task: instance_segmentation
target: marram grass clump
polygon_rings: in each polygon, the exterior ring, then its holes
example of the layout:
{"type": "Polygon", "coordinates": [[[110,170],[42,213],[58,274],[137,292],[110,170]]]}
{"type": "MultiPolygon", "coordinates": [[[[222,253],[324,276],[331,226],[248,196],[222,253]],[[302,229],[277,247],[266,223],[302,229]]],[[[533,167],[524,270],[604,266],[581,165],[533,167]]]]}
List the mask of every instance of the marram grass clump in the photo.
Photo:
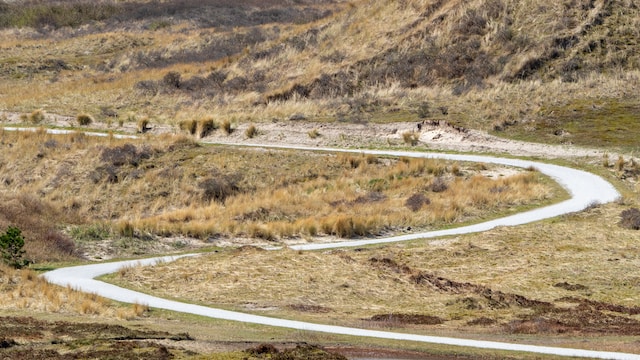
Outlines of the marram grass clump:
{"type": "Polygon", "coordinates": [[[94,121],[93,117],[91,115],[84,113],[77,115],[76,120],[79,126],[87,126],[93,123],[94,121]]]}

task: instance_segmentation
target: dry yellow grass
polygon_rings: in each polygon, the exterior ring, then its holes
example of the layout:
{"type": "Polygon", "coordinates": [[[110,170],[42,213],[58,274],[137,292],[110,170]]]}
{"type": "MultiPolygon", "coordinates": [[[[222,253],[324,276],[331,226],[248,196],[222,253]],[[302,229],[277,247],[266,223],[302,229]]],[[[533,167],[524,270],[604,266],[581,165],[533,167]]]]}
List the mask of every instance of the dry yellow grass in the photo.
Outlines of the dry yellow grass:
{"type": "Polygon", "coordinates": [[[117,306],[110,301],[95,295],[81,292],[68,287],[62,287],[50,284],[40,277],[33,270],[27,269],[17,270],[0,263],[0,310],[25,310],[34,314],[41,313],[76,314],[110,318],[117,317],[123,319],[133,319],[144,315],[148,307],[138,304],[117,306]]]}
{"type": "MultiPolygon", "coordinates": [[[[364,158],[349,156],[338,160],[345,166],[340,179],[322,177],[284,186],[275,190],[269,188],[250,194],[240,194],[226,200],[223,205],[215,202],[207,206],[186,208],[166,213],[136,222],[136,227],[162,233],[187,233],[204,237],[208,233],[227,233],[269,240],[314,235],[346,237],[360,236],[409,227],[426,228],[468,220],[493,214],[534,201],[544,201],[554,195],[541,183],[537,173],[528,173],[494,180],[483,176],[454,177],[444,180],[428,173],[435,172],[439,177],[447,174],[443,163],[425,160],[394,161],[389,165],[368,165],[364,158]],[[411,195],[422,193],[428,197],[428,204],[413,211],[406,203],[411,195]],[[432,191],[434,181],[444,185],[449,189],[436,192],[432,191]],[[206,232],[199,234],[196,229],[206,232]]],[[[328,162],[328,167],[336,166],[328,162]]],[[[283,179],[283,183],[292,181],[283,179]]]]}
{"type": "MultiPolygon", "coordinates": [[[[437,316],[445,321],[436,328],[441,330],[466,328],[469,321],[484,318],[505,326],[532,315],[541,309],[511,302],[507,294],[517,295],[529,300],[547,302],[560,309],[577,306],[577,299],[637,309],[640,300],[635,269],[640,232],[621,228],[616,225],[622,205],[612,204],[554,220],[512,228],[500,228],[482,234],[352,250],[337,250],[324,252],[268,251],[252,248],[229,250],[199,258],[194,258],[150,268],[132,268],[112,279],[117,282],[163,296],[184,299],[200,303],[271,315],[310,319],[324,323],[375,326],[361,321],[378,314],[404,313],[437,316]],[[415,274],[430,274],[441,279],[441,288],[416,282],[415,274]],[[491,288],[490,292],[474,290],[491,288]]],[[[621,311],[616,316],[634,317],[621,311]]]]}
{"type": "MultiPolygon", "coordinates": [[[[582,65],[590,67],[592,63],[615,64],[633,44],[622,35],[637,33],[637,11],[626,5],[594,1],[590,9],[558,3],[541,5],[534,1],[449,1],[442,3],[427,1],[392,2],[372,0],[354,2],[352,6],[332,5],[335,15],[316,21],[275,31],[271,24],[252,29],[239,27],[234,30],[239,37],[258,32],[268,39],[229,57],[214,61],[190,61],[171,63],[165,67],[136,67],[136,57],[153,58],[153,54],[169,59],[185,52],[196,52],[229,35],[213,28],[195,29],[184,22],[166,28],[136,32],[116,30],[66,38],[34,40],[30,38],[33,31],[5,31],[0,41],[3,51],[0,63],[12,72],[20,65],[34,73],[3,76],[0,89],[4,95],[0,103],[3,108],[27,112],[40,108],[50,113],[76,114],[82,112],[97,114],[103,105],[152,117],[154,122],[178,124],[181,114],[215,113],[220,119],[236,117],[236,121],[251,122],[287,118],[293,114],[303,114],[308,118],[332,118],[361,111],[357,103],[376,104],[377,110],[403,110],[404,120],[414,120],[416,104],[427,100],[434,108],[447,107],[452,118],[466,126],[490,129],[519,121],[525,123],[549,116],[547,104],[567,103],[577,98],[587,100],[630,95],[636,92],[638,75],[632,64],[622,68],[611,66],[610,71],[587,72],[566,82],[561,77],[546,80],[543,75],[523,82],[506,82],[530,60],[544,57],[555,49],[555,42],[578,35],[579,45],[565,49],[557,62],[583,55],[582,65]],[[482,51],[470,58],[497,57],[504,53],[507,64],[493,75],[483,79],[483,87],[471,87],[462,93],[455,92],[462,79],[445,77],[428,85],[413,86],[394,74],[407,64],[400,60],[414,56],[413,49],[421,49],[425,61],[450,45],[470,40],[476,39],[482,51]],[[172,91],[149,95],[135,89],[141,80],[161,81],[168,72],[178,72],[185,81],[193,76],[205,77],[213,70],[228,73],[226,82],[259,76],[265,90],[243,89],[217,92],[211,96],[172,91]],[[369,76],[368,67],[391,67],[388,74],[338,96],[330,94],[348,85],[339,82],[323,96],[303,96],[295,93],[290,96],[277,97],[297,85],[306,86],[324,75],[342,77],[353,69],[355,78],[369,76]],[[601,30],[596,21],[603,15],[622,46],[608,47],[605,58],[599,58],[599,50],[583,52],[585,46],[598,41],[601,30]],[[68,65],[59,70],[38,70],[40,65],[60,60],[68,65]],[[387,52],[398,58],[399,63],[385,64],[387,52]],[[608,5],[620,10],[607,14],[608,5]]],[[[565,63],[551,63],[549,68],[562,69],[565,63]]],[[[420,72],[410,66],[406,71],[420,72]]],[[[454,59],[456,49],[450,49],[454,59]]]]}
{"type": "Polygon", "coordinates": [[[547,201],[560,194],[545,183],[537,172],[525,172],[520,175],[490,178],[479,173],[476,167],[423,159],[385,159],[356,155],[339,155],[250,150],[200,146],[182,137],[150,139],[144,144],[111,138],[92,139],[77,135],[54,137],[43,132],[29,133],[3,132],[0,136],[7,145],[2,148],[5,159],[0,192],[40,194],[40,198],[67,213],[85,216],[92,221],[114,222],[113,233],[129,237],[147,232],[159,235],[182,235],[206,238],[219,235],[274,240],[282,240],[316,235],[346,237],[374,235],[411,227],[425,229],[466,221],[471,221],[517,210],[518,206],[547,201]],[[423,197],[416,201],[409,201],[413,195],[423,197]],[[24,158],[40,159],[32,162],[24,158]]]}

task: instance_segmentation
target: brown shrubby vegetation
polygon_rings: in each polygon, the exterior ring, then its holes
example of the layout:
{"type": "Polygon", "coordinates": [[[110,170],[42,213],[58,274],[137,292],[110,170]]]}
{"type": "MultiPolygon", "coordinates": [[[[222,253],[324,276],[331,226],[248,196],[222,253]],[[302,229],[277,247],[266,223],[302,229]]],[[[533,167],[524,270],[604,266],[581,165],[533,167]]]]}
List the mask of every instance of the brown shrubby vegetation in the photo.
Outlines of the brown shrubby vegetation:
{"type": "Polygon", "coordinates": [[[25,241],[26,258],[35,262],[58,260],[66,260],[76,256],[76,246],[72,240],[57,228],[56,223],[76,221],[74,213],[63,213],[55,206],[36,196],[24,193],[19,195],[2,193],[0,195],[0,229],[5,229],[9,226],[15,226],[22,230],[25,241]]]}
{"type": "Polygon", "coordinates": [[[623,211],[620,215],[620,226],[630,229],[636,230],[640,230],[640,209],[636,208],[631,208],[623,211]]]}

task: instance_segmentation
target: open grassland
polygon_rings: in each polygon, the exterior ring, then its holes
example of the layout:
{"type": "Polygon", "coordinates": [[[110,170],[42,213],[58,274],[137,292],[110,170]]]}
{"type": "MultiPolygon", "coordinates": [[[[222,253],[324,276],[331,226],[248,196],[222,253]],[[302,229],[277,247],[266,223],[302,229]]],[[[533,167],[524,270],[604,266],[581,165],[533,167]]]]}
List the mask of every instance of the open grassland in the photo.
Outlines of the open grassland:
{"type": "Polygon", "coordinates": [[[470,349],[452,349],[448,346],[412,344],[400,342],[371,340],[325,334],[311,334],[294,330],[280,329],[203,318],[154,310],[140,304],[122,305],[96,296],[49,284],[37,276],[35,272],[28,269],[16,270],[0,264],[0,355],[13,359],[123,358],[166,359],[170,358],[191,359],[316,359],[343,359],[340,354],[351,356],[370,356],[374,354],[403,358],[442,359],[476,358],[489,359],[527,359],[535,357],[470,349]],[[309,342],[320,344],[328,350],[309,344],[309,342]],[[453,351],[457,353],[455,357],[448,356],[453,351]]]}
{"type": "Polygon", "coordinates": [[[187,259],[150,268],[127,268],[110,277],[115,282],[158,295],[249,312],[329,323],[377,328],[410,329],[415,332],[438,333],[449,331],[479,332],[509,336],[516,334],[531,334],[554,337],[555,341],[572,341],[573,336],[579,336],[594,348],[638,352],[637,344],[623,340],[627,336],[640,333],[638,279],[634,270],[638,266],[639,232],[618,227],[620,209],[625,205],[611,204],[541,223],[512,228],[500,228],[482,234],[404,244],[321,252],[267,251],[251,248],[227,250],[202,257],[187,259]],[[609,337],[610,343],[605,345],[589,339],[595,335],[609,337]]]}

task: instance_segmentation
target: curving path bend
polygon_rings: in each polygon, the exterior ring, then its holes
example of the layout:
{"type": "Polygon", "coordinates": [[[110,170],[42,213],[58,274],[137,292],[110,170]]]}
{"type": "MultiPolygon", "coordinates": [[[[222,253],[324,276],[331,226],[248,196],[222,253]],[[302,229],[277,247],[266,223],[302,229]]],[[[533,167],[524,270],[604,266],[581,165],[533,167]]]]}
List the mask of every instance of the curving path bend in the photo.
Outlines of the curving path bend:
{"type": "MultiPolygon", "coordinates": [[[[301,330],[386,339],[411,341],[469,347],[579,357],[606,359],[631,359],[640,360],[640,354],[633,354],[541,346],[430,336],[327,325],[280,319],[212,308],[169,300],[122,288],[96,280],[96,277],[115,272],[123,267],[140,265],[144,266],[171,261],[196,254],[177,256],[169,256],[147,259],[85,265],[58,269],[41,275],[49,282],[63,286],[70,286],[81,291],[95,293],[103,297],[123,302],[145,304],[152,307],[187,313],[220,319],[301,330]]],[[[526,168],[533,167],[556,181],[570,193],[571,199],[553,205],[477,224],[457,228],[377,239],[351,241],[323,244],[308,244],[292,246],[296,250],[312,250],[370,245],[485,231],[500,226],[513,226],[532,222],[582,210],[594,203],[605,203],[613,201],[620,196],[612,185],[596,175],[583,171],[555,165],[531,161],[484,156],[377,150],[352,150],[290,146],[278,146],[254,144],[248,146],[308,151],[346,152],[388,156],[435,158],[450,160],[491,163],[526,168]]]]}

